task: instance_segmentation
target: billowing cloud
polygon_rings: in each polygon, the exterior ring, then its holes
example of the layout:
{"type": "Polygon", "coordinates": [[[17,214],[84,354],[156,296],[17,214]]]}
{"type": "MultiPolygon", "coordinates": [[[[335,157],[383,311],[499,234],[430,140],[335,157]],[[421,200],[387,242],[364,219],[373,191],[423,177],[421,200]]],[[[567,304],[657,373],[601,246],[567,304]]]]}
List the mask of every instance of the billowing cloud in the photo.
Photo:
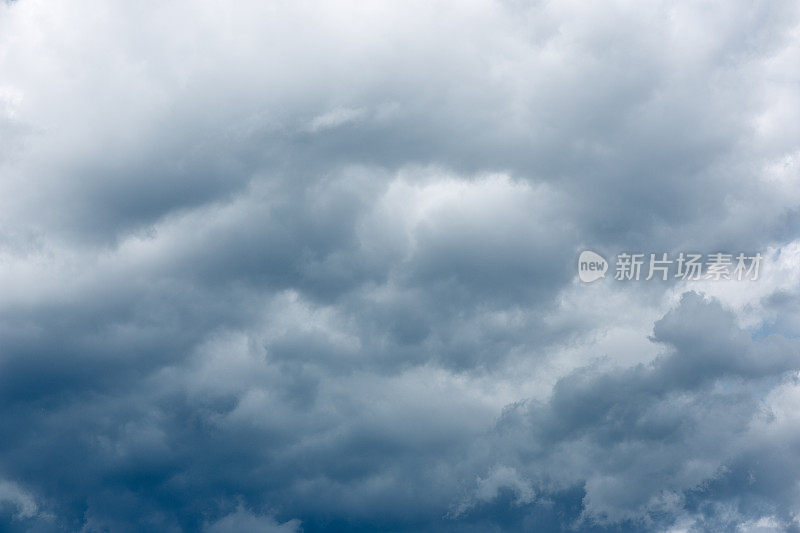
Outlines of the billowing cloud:
{"type": "Polygon", "coordinates": [[[792,1],[757,4],[532,2],[481,0],[462,2],[126,2],[18,0],[0,4],[0,485],[0,527],[12,531],[259,531],[796,530],[799,526],[796,412],[799,373],[800,139],[796,66],[800,58],[800,11],[792,1]],[[575,259],[588,248],[610,259],[618,252],[762,252],[761,279],[749,282],[614,282],[612,262],[605,280],[583,285],[575,275],[575,259]]]}

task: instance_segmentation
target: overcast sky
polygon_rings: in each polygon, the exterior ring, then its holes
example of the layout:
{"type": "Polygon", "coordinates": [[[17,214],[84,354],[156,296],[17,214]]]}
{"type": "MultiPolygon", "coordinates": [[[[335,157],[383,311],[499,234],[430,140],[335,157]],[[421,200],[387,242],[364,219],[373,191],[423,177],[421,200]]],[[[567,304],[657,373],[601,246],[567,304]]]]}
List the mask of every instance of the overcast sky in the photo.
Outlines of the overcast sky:
{"type": "Polygon", "coordinates": [[[800,531],[800,5],[795,0],[748,2],[446,0],[440,1],[0,0],[0,530],[109,532],[534,531],[800,531]],[[614,280],[614,256],[621,253],[761,253],[760,278],[754,281],[614,280]],[[583,284],[577,277],[577,257],[589,248],[611,263],[605,279],[583,284]]]}

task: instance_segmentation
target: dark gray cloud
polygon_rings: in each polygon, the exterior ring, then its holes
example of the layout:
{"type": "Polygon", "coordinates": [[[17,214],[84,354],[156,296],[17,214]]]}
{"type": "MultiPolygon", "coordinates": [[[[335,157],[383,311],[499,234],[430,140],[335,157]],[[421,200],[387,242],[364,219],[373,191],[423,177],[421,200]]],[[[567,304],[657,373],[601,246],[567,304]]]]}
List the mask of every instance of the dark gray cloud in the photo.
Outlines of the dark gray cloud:
{"type": "MultiPolygon", "coordinates": [[[[510,407],[500,420],[493,442],[507,452],[492,454],[510,463],[504,467],[533,486],[565,490],[573,484],[584,491],[581,521],[611,523],[629,520],[640,527],[666,527],[686,506],[708,519],[706,505],[724,502],[742,517],[754,512],[754,508],[788,526],[794,520],[793,507],[784,500],[785,482],[775,482],[769,465],[775,452],[764,455],[764,447],[785,446],[787,441],[754,443],[754,426],[777,424],[764,400],[768,391],[794,386],[800,357],[800,343],[775,335],[755,342],[736,325],[734,316],[714,301],[706,302],[696,293],[685,293],[680,304],[655,324],[653,341],[664,346],[664,352],[648,364],[604,370],[591,366],[579,369],[558,381],[547,403],[527,402],[510,407]],[[739,472],[751,472],[752,478],[745,477],[739,472]]],[[[782,474],[794,480],[797,473],[782,474]]]]}
{"type": "Polygon", "coordinates": [[[0,6],[0,507],[0,528],[11,531],[303,531],[790,530],[798,527],[796,429],[800,236],[796,225],[798,209],[798,8],[791,1],[719,6],[695,3],[601,6],[555,2],[331,3],[125,3],[20,1],[0,6]],[[579,283],[575,280],[574,261],[584,247],[602,252],[763,251],[763,278],[753,283],[579,283]]]}

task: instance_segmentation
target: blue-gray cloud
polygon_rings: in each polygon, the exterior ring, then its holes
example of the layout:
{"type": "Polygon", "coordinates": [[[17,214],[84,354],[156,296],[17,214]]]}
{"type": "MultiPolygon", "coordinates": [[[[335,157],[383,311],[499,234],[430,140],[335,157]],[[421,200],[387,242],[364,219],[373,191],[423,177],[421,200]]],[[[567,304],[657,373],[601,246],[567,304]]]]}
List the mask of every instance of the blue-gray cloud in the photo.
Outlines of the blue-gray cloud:
{"type": "Polygon", "coordinates": [[[506,1],[288,4],[279,2],[65,2],[22,0],[0,6],[0,526],[10,531],[437,531],[797,529],[797,411],[800,358],[798,188],[798,8],[791,2],[717,6],[689,2],[635,6],[506,1]],[[577,283],[573,263],[585,247],[602,252],[763,251],[763,279],[742,283],[577,283]]]}

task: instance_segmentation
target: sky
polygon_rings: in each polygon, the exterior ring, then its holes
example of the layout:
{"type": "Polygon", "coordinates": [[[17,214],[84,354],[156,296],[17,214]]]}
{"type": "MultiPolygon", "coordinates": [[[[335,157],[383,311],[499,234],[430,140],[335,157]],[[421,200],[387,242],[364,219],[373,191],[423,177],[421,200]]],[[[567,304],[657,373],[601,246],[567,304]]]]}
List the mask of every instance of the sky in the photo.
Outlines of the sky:
{"type": "Polygon", "coordinates": [[[446,0],[429,1],[1,0],[0,5],[0,530],[12,532],[247,532],[800,531],[800,3],[788,0],[741,2],[446,0]],[[756,280],[615,279],[615,259],[622,252],[676,256],[681,252],[762,254],[756,280]],[[606,277],[587,284],[578,278],[578,255],[588,249],[608,260],[606,277]]]}

